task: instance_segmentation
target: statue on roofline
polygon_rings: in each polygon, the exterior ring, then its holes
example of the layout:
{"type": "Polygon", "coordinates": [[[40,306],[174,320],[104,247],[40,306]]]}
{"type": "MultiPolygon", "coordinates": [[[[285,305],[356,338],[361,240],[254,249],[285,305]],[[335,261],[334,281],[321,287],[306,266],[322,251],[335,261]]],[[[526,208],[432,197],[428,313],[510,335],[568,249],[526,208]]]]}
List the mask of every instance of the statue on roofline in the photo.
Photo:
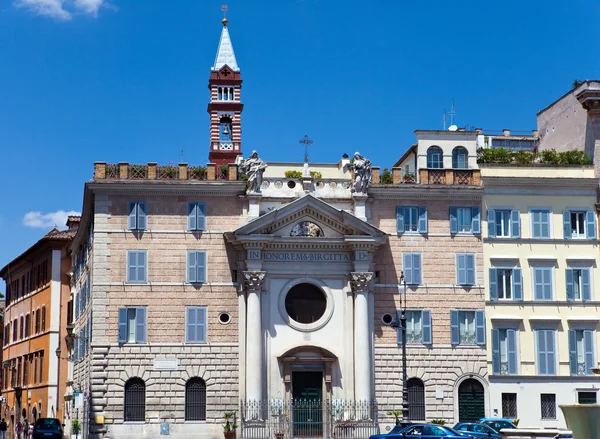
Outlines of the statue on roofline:
{"type": "Polygon", "coordinates": [[[248,185],[247,194],[261,194],[261,186],[263,178],[263,174],[267,167],[267,163],[258,157],[258,153],[254,150],[248,159],[242,160],[239,167],[240,174],[248,176],[248,185]]]}
{"type": "Polygon", "coordinates": [[[352,163],[347,166],[354,171],[354,177],[352,189],[352,192],[366,195],[369,186],[372,180],[372,172],[371,161],[362,156],[359,152],[355,152],[352,163]]]}

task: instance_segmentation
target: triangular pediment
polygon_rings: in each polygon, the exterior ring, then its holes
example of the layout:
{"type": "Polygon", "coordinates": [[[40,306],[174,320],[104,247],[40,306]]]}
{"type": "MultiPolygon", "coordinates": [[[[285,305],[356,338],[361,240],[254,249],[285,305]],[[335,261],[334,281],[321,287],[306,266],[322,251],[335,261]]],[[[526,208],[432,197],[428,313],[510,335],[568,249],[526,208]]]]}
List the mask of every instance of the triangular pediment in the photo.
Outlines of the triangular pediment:
{"type": "Polygon", "coordinates": [[[386,236],[385,232],[358,218],[351,213],[336,208],[309,194],[301,198],[275,209],[239,228],[232,233],[237,236],[248,235],[269,235],[279,237],[293,237],[298,236],[306,238],[333,239],[348,236],[362,236],[382,239],[386,236]],[[320,228],[321,232],[316,232],[315,226],[320,228]]]}

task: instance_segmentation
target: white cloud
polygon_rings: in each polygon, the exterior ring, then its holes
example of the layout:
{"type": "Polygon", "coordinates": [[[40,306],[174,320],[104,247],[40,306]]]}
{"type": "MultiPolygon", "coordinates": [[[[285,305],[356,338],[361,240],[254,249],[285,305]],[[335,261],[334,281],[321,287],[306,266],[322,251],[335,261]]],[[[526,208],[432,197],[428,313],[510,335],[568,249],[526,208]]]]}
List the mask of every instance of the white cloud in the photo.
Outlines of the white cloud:
{"type": "Polygon", "coordinates": [[[114,7],[110,5],[109,0],[15,0],[13,4],[18,8],[24,8],[37,15],[46,16],[53,18],[60,21],[66,21],[71,20],[73,15],[78,13],[97,17],[99,9],[103,7],[114,7]]]}
{"type": "Polygon", "coordinates": [[[68,216],[73,215],[80,215],[80,212],[57,210],[59,211],[43,214],[38,211],[27,212],[23,218],[23,224],[28,227],[49,229],[55,226],[60,229],[64,229],[68,216]]]}

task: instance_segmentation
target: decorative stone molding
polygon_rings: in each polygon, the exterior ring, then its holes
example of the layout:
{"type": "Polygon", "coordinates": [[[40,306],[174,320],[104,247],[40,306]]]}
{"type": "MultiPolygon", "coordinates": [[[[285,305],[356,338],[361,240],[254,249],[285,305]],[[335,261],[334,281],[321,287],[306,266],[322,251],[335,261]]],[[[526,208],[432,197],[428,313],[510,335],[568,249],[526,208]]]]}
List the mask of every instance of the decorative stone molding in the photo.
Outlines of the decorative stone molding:
{"type": "Polygon", "coordinates": [[[260,293],[265,276],[267,272],[259,271],[244,271],[245,282],[248,292],[253,292],[260,293]]]}
{"type": "Polygon", "coordinates": [[[368,292],[370,286],[373,278],[373,272],[351,272],[350,275],[351,279],[352,289],[356,292],[368,292]]]}

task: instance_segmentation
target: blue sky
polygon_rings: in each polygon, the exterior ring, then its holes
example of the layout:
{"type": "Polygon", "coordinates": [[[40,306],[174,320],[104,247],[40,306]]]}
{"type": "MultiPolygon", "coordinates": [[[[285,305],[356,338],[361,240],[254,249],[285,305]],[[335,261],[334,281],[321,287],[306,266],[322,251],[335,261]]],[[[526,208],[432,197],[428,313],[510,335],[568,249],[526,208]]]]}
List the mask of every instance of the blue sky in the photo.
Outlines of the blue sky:
{"type": "MultiPolygon", "coordinates": [[[[244,80],[243,150],[247,153],[255,148],[266,161],[301,161],[304,153],[298,140],[306,133],[315,141],[310,152],[311,161],[337,161],[343,153],[359,151],[381,167],[390,166],[414,140],[414,129],[440,129],[442,112],[455,99],[457,125],[482,127],[487,130],[529,130],[535,127],[535,113],[568,90],[573,79],[600,78],[600,60],[593,48],[600,46],[600,2],[592,0],[412,2],[393,0],[367,1],[345,0],[229,0],[230,33],[244,80]]],[[[221,30],[220,0],[0,0],[0,267],[6,264],[49,230],[66,212],[81,210],[83,184],[92,177],[93,161],[145,163],[149,161],[206,163],[208,151],[207,81],[221,30]]]]}

